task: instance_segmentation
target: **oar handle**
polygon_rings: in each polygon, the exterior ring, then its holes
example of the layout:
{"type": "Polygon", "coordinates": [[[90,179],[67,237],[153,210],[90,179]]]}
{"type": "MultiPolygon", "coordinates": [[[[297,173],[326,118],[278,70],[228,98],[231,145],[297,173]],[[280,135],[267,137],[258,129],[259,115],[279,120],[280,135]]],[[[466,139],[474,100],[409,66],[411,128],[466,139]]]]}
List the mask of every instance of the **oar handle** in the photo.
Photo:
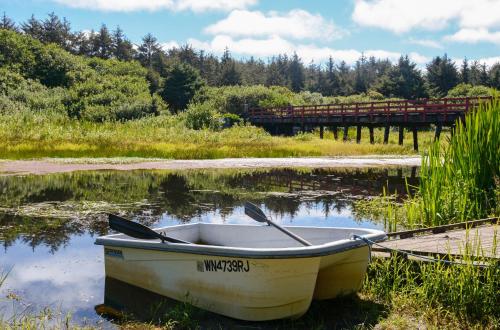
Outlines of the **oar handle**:
{"type": "Polygon", "coordinates": [[[304,245],[305,246],[312,246],[312,244],[304,239],[296,235],[295,234],[279,225],[268,219],[267,222],[271,225],[278,229],[287,235],[298,241],[304,245]]]}

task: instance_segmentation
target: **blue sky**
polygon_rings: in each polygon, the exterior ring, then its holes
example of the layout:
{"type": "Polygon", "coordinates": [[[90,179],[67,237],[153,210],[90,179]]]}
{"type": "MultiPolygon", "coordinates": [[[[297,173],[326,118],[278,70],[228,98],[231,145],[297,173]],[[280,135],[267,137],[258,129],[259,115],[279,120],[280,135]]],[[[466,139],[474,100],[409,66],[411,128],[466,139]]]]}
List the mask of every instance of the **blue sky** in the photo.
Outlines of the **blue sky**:
{"type": "Polygon", "coordinates": [[[500,61],[500,0],[311,0],[307,1],[287,0],[62,0],[0,0],[0,12],[4,12],[18,22],[26,21],[32,14],[41,19],[53,11],[61,17],[66,17],[72,24],[74,30],[98,29],[103,22],[113,30],[118,24],[134,43],[139,43],[142,36],[151,31],[166,48],[188,43],[196,48],[219,54],[228,46],[233,55],[246,58],[253,56],[268,59],[272,54],[297,52],[304,62],[322,63],[331,55],[338,63],[341,59],[351,64],[363,53],[393,60],[397,59],[400,54],[407,54],[421,67],[434,56],[446,53],[457,61],[463,58],[485,62],[489,65],[500,61]]]}

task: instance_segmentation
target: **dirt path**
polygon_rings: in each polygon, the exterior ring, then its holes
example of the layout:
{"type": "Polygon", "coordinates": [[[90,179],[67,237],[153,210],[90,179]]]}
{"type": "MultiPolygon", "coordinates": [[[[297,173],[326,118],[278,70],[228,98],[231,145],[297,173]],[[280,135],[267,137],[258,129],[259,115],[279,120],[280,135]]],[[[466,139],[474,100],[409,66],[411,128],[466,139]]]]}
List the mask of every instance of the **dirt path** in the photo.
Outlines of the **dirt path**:
{"type": "Polygon", "coordinates": [[[311,158],[248,158],[203,160],[166,160],[108,159],[53,159],[31,160],[6,160],[0,161],[0,175],[19,174],[43,174],[90,170],[138,170],[169,169],[173,170],[186,169],[239,168],[297,167],[314,168],[349,167],[370,167],[403,166],[420,166],[421,157],[381,157],[371,156],[373,157],[311,158]]]}

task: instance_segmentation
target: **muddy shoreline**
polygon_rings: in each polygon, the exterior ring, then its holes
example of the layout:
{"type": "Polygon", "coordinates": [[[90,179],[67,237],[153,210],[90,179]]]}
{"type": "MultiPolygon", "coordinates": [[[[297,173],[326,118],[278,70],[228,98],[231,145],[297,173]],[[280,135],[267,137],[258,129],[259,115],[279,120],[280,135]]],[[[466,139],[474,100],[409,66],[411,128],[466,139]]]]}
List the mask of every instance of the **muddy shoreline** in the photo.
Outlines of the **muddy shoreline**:
{"type": "Polygon", "coordinates": [[[372,156],[368,157],[334,157],[288,158],[239,158],[204,160],[173,160],[101,159],[52,159],[30,160],[0,160],[0,175],[43,174],[98,170],[164,170],[200,169],[261,168],[313,168],[372,167],[386,167],[419,166],[421,162],[421,157],[383,157],[372,156]]]}

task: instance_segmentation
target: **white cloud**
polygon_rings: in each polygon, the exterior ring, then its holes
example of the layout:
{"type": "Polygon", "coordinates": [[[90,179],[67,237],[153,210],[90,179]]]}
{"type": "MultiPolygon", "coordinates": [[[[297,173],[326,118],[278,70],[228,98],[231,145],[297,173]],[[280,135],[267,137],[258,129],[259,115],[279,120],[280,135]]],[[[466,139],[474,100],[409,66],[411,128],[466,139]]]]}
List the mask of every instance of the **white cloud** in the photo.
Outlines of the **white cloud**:
{"type": "Polygon", "coordinates": [[[164,42],[160,44],[160,47],[165,51],[167,51],[174,48],[179,48],[179,45],[177,41],[173,40],[165,42],[164,42]]]}
{"type": "Polygon", "coordinates": [[[412,38],[408,39],[408,41],[409,43],[425,47],[440,49],[444,48],[443,47],[441,44],[434,40],[426,39],[417,39],[412,38]]]}
{"type": "Polygon", "coordinates": [[[500,0],[388,0],[356,0],[354,11],[352,15],[353,20],[361,25],[377,27],[389,30],[398,33],[403,33],[411,30],[417,28],[429,30],[436,30],[444,28],[452,21],[457,21],[460,27],[479,28],[491,28],[500,26],[500,0]]]}
{"type": "Polygon", "coordinates": [[[485,28],[463,28],[458,31],[452,35],[445,36],[445,40],[459,42],[469,43],[488,42],[498,44],[500,44],[500,31],[496,32],[491,32],[485,28]]]}
{"type": "Polygon", "coordinates": [[[490,67],[496,64],[500,64],[500,56],[495,56],[497,57],[493,57],[483,58],[478,60],[479,63],[484,63],[489,67],[490,67]]]}
{"type": "MultiPolygon", "coordinates": [[[[249,38],[235,39],[230,36],[224,35],[219,35],[214,37],[211,41],[201,41],[197,39],[189,39],[188,44],[197,49],[201,49],[218,54],[223,53],[226,47],[233,53],[244,56],[268,57],[279,54],[285,53],[290,55],[296,52],[306,64],[312,61],[318,63],[326,61],[331,55],[336,62],[344,61],[349,64],[355,63],[362,55],[361,51],[353,49],[336,49],[328,47],[320,47],[314,44],[295,44],[276,35],[271,36],[267,38],[257,39],[249,38]]],[[[372,56],[383,59],[387,58],[395,63],[402,54],[398,52],[392,52],[384,50],[367,50],[363,52],[366,57],[372,56]]],[[[430,59],[417,53],[410,53],[409,58],[418,64],[427,63],[430,59]]]]}
{"type": "Polygon", "coordinates": [[[236,9],[243,9],[256,4],[259,0],[52,0],[55,2],[73,8],[80,8],[105,11],[116,11],[127,12],[145,10],[150,11],[165,10],[172,10],[176,11],[189,10],[196,12],[200,12],[213,10],[224,11],[230,11],[236,9]]]}
{"type": "Polygon", "coordinates": [[[266,37],[271,35],[275,35],[297,39],[315,39],[319,38],[329,40],[338,38],[347,33],[335,26],[333,22],[325,20],[320,14],[312,14],[304,10],[296,9],[283,14],[275,12],[263,13],[259,11],[235,10],[230,13],[227,18],[219,21],[205,28],[205,32],[214,35],[228,35],[234,37],[266,37]]]}

